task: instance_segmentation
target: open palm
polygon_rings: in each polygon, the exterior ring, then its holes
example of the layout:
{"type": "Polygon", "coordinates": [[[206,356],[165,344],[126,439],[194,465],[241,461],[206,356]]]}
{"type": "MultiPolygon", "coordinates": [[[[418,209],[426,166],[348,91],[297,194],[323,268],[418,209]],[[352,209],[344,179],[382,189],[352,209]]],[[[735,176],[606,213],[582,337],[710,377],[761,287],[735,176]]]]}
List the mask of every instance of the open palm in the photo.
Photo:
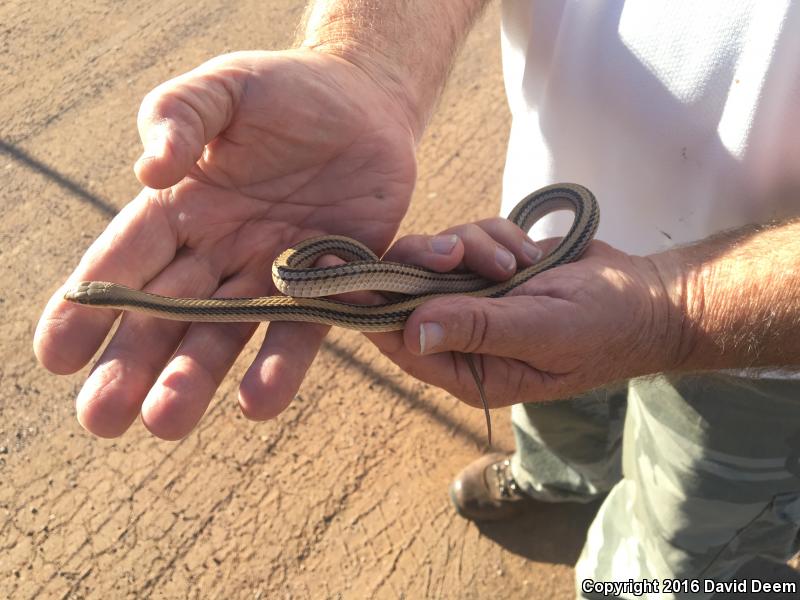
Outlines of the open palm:
{"type": "MultiPolygon", "coordinates": [[[[300,239],[323,233],[349,235],[381,253],[392,239],[407,207],[416,176],[413,132],[400,102],[361,70],[340,59],[308,51],[238,53],[220,57],[157,88],[144,100],[138,121],[146,152],[136,165],[137,176],[148,187],[117,216],[87,252],[77,269],[50,301],[37,328],[35,348],[40,361],[53,372],[71,373],[85,365],[104,341],[117,316],[111,311],[97,311],[63,302],[63,289],[80,280],[107,280],[172,296],[252,296],[274,294],[269,265],[277,254],[300,239]]],[[[252,324],[185,324],[126,314],[77,398],[80,423],[99,436],[122,434],[141,411],[145,425],[159,437],[174,439],[186,435],[199,420],[219,384],[255,328],[252,324]]],[[[253,418],[270,418],[290,403],[328,328],[309,324],[277,323],[270,326],[267,337],[239,389],[242,409],[253,418]]]]}

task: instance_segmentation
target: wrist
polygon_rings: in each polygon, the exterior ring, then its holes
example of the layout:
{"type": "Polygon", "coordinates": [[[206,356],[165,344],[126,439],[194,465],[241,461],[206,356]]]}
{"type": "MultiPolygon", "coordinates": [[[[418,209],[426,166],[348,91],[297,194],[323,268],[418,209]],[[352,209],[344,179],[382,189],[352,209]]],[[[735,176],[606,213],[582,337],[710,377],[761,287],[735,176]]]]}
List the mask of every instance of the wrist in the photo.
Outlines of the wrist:
{"type": "Polygon", "coordinates": [[[716,235],[693,245],[675,249],[649,257],[659,273],[669,300],[673,331],[679,331],[672,369],[677,370],[713,370],[733,368],[796,368],[800,361],[800,310],[800,279],[797,275],[800,220],[790,220],[767,225],[751,225],[716,235]]]}
{"type": "Polygon", "coordinates": [[[406,115],[415,137],[418,142],[443,88],[460,45],[489,0],[449,0],[445,2],[432,2],[428,0],[312,0],[306,12],[301,29],[299,46],[341,58],[358,67],[387,92],[398,104],[406,115]]]}
{"type": "Polygon", "coordinates": [[[646,265],[644,272],[648,297],[650,301],[652,319],[644,334],[649,341],[650,350],[650,364],[646,374],[664,372],[677,372],[691,370],[698,338],[698,327],[703,306],[701,281],[675,251],[667,251],[643,258],[646,265]]]}
{"type": "Polygon", "coordinates": [[[385,94],[396,108],[400,117],[406,122],[414,138],[415,143],[419,143],[428,120],[429,111],[424,108],[425,103],[411,81],[406,78],[403,72],[378,52],[356,40],[348,39],[346,35],[317,30],[314,35],[303,40],[300,47],[344,62],[355,67],[385,94]]]}
{"type": "Polygon", "coordinates": [[[355,67],[384,92],[397,107],[413,134],[415,142],[419,142],[423,134],[432,106],[419,86],[402,66],[396,64],[388,54],[382,50],[383,45],[378,35],[357,37],[348,33],[348,29],[337,21],[328,21],[314,26],[310,23],[305,35],[299,42],[299,47],[343,61],[355,67]]]}

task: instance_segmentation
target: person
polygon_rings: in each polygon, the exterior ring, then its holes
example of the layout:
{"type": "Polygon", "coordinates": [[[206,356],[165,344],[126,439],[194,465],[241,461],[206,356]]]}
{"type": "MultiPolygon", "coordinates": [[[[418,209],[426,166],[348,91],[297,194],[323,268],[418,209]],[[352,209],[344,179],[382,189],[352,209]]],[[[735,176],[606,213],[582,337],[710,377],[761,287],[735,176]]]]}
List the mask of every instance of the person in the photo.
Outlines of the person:
{"type": "MultiPolygon", "coordinates": [[[[800,385],[794,374],[800,361],[800,47],[800,6],[788,2],[650,3],[642,1],[587,3],[506,0],[503,5],[504,70],[513,120],[504,180],[504,210],[541,184],[571,179],[595,191],[603,212],[598,238],[580,261],[543,273],[504,298],[431,300],[413,313],[403,332],[369,335],[382,352],[412,375],[446,389],[471,405],[479,402],[468,368],[452,352],[474,353],[489,397],[496,405],[511,405],[518,451],[511,457],[485,456],[459,474],[451,493],[459,511],[471,518],[498,518],[535,508],[530,499],[582,501],[605,497],[576,568],[577,593],[591,598],[591,581],[728,579],[753,555],[784,560],[796,551],[800,519],[800,385]]],[[[263,275],[276,254],[293,242],[320,233],[350,235],[383,254],[406,210],[416,175],[414,154],[460,44],[487,1],[316,0],[309,5],[299,46],[283,52],[239,52],[216,58],[156,88],[143,101],[138,123],[145,150],[134,169],[145,188],[107,227],[45,309],[33,341],[39,361],[54,373],[73,373],[94,356],[115,318],[63,302],[63,290],[81,279],[110,279],[130,286],[175,296],[248,296],[272,292],[263,275]]],[[[254,330],[254,326],[168,323],[126,313],[76,399],[78,419],[90,432],[106,437],[121,435],[139,414],[151,433],[167,440],[184,437],[200,419],[214,391],[254,330]]],[[[460,226],[434,237],[412,236],[399,240],[386,255],[443,271],[462,264],[497,280],[536,260],[551,242],[530,240],[498,219],[460,226]]],[[[314,324],[273,323],[240,386],[240,406],[249,418],[268,419],[289,405],[327,330],[314,324]]],[[[530,236],[540,240],[558,235],[559,216],[541,222],[530,236]]],[[[705,591],[676,589],[669,593],[702,597],[705,591]]]]}

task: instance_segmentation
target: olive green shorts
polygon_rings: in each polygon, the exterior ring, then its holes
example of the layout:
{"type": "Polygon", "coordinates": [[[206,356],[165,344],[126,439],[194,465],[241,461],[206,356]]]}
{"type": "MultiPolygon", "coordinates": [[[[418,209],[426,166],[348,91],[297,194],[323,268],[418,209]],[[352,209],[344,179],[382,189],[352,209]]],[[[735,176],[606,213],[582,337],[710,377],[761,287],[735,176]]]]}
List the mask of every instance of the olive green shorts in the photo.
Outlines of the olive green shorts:
{"type": "Polygon", "coordinates": [[[606,496],[591,527],[575,572],[578,595],[587,598],[709,598],[710,581],[729,582],[740,567],[757,556],[784,562],[797,552],[800,527],[800,379],[754,379],[716,374],[675,378],[660,377],[636,380],[620,388],[595,391],[579,398],[545,404],[519,404],[511,410],[517,446],[511,469],[522,490],[544,501],[587,501],[606,496]],[[670,580],[672,589],[664,590],[664,582],[670,580]],[[601,593],[600,581],[609,584],[601,593]]]}

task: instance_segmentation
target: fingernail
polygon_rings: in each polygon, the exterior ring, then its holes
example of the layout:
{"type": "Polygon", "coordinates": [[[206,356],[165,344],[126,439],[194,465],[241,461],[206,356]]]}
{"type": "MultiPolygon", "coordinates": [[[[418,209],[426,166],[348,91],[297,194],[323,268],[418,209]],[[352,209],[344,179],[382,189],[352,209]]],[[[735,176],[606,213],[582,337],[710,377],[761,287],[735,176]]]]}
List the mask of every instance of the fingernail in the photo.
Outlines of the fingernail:
{"type": "Polygon", "coordinates": [[[531,261],[536,262],[540,260],[542,256],[542,252],[532,241],[524,240],[522,245],[523,251],[526,255],[531,261]]]}
{"type": "Polygon", "coordinates": [[[458,236],[454,234],[449,235],[438,235],[430,238],[430,246],[434,253],[445,255],[450,254],[458,241],[458,236]]]}
{"type": "Polygon", "coordinates": [[[420,353],[424,354],[433,350],[441,343],[444,338],[444,330],[441,324],[434,322],[425,322],[420,325],[419,341],[420,343],[420,353]]]}
{"type": "Polygon", "coordinates": [[[512,253],[503,247],[497,246],[496,249],[495,257],[497,264],[507,271],[512,271],[516,269],[516,260],[512,253]]]}

